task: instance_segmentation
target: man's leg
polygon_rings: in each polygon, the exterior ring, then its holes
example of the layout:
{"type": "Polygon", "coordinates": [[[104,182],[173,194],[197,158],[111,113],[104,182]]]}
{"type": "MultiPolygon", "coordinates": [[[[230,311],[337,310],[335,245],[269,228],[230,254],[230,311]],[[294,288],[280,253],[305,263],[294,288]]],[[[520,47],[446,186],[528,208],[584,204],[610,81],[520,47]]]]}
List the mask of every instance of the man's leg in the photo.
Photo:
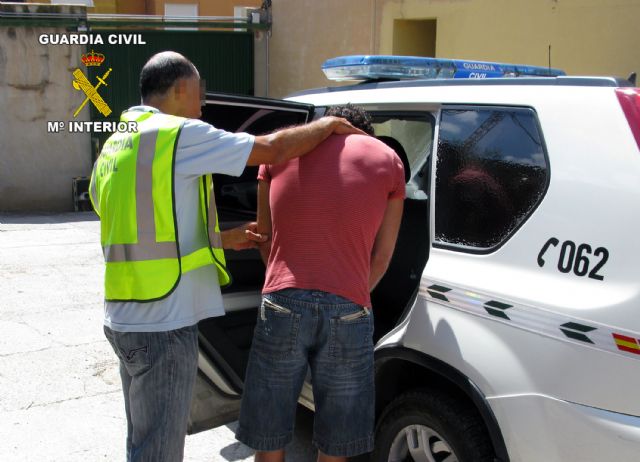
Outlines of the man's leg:
{"type": "Polygon", "coordinates": [[[283,449],[273,451],[257,451],[254,458],[255,462],[285,462],[285,450],[283,449]]]}
{"type": "MultiPolygon", "coordinates": [[[[132,428],[130,411],[129,406],[129,390],[131,383],[131,378],[128,373],[124,363],[116,352],[119,359],[119,370],[121,381],[124,400],[125,410],[127,425],[126,450],[126,459],[128,462],[131,458],[131,442],[132,428]]],[[[113,331],[105,326],[104,329],[105,336],[115,351],[117,350],[115,343],[113,331]]]]}
{"type": "Polygon", "coordinates": [[[321,451],[318,451],[318,462],[347,462],[347,457],[343,457],[329,456],[325,454],[321,451]]]}
{"type": "Polygon", "coordinates": [[[281,296],[277,292],[265,296],[259,312],[246,373],[238,429],[236,433],[237,439],[257,451],[255,460],[261,462],[280,462],[284,460],[284,447],[292,440],[297,402],[307,369],[307,348],[306,343],[312,335],[313,317],[311,311],[292,298],[281,296]]]}
{"type": "Polygon", "coordinates": [[[347,462],[347,457],[338,456],[340,457],[326,455],[320,451],[318,451],[318,457],[317,461],[320,462],[347,462]]]}
{"type": "Polygon", "coordinates": [[[374,403],[373,324],[373,319],[371,311],[340,297],[328,294],[320,303],[321,327],[319,337],[315,352],[309,358],[312,373],[313,389],[316,410],[314,418],[314,443],[320,452],[318,460],[322,462],[334,462],[346,460],[346,458],[369,452],[373,449],[374,403]]]}
{"type": "Polygon", "coordinates": [[[166,332],[134,333],[122,333],[111,331],[106,335],[123,365],[122,378],[128,424],[128,461],[178,461],[182,460],[192,393],[197,369],[197,325],[166,332]]]}
{"type": "Polygon", "coordinates": [[[128,462],[131,458],[132,440],[133,429],[131,421],[129,397],[129,391],[131,383],[131,378],[128,374],[125,366],[123,362],[119,360],[120,364],[119,366],[123,393],[124,397],[125,411],[127,422],[126,454],[126,459],[128,462]]]}

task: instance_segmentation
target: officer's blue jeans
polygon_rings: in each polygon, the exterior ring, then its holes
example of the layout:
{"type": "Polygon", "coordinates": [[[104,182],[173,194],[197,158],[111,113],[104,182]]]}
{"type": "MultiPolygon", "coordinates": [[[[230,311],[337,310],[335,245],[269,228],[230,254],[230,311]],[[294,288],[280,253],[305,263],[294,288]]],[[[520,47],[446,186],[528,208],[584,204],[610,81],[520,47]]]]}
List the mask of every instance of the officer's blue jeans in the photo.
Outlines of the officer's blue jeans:
{"type": "Polygon", "coordinates": [[[127,461],[143,462],[174,462],[182,460],[191,400],[197,369],[198,348],[197,343],[197,325],[163,332],[135,332],[127,333],[117,332],[105,327],[105,334],[120,361],[120,370],[128,429],[126,445],[127,461]]]}

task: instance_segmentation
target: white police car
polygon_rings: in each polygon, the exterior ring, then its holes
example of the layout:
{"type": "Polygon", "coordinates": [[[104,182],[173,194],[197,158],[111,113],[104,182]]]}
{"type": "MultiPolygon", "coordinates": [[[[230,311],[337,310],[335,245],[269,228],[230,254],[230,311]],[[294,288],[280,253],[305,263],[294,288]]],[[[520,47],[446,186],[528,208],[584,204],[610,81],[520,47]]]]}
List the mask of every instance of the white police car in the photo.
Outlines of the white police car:
{"type": "MultiPolygon", "coordinates": [[[[367,80],[355,85],[306,91],[280,101],[209,94],[202,118],[224,129],[261,133],[321,116],[328,106],[349,103],[364,106],[373,116],[376,135],[392,137],[401,144],[408,178],[405,211],[395,254],[387,274],[372,296],[375,315],[377,415],[375,461],[519,461],[523,462],[637,460],[640,456],[640,262],[640,90],[624,79],[597,77],[571,77],[553,69],[476,62],[395,57],[358,56],[329,60],[323,68],[330,78],[367,80]]],[[[200,370],[189,429],[195,432],[236,419],[264,270],[257,253],[228,253],[229,262],[235,281],[225,296],[228,315],[200,323],[200,370]]],[[[215,178],[220,217],[228,226],[255,217],[256,169],[248,169],[241,178],[215,178]]],[[[312,409],[311,387],[305,385],[300,401],[312,409]]]]}

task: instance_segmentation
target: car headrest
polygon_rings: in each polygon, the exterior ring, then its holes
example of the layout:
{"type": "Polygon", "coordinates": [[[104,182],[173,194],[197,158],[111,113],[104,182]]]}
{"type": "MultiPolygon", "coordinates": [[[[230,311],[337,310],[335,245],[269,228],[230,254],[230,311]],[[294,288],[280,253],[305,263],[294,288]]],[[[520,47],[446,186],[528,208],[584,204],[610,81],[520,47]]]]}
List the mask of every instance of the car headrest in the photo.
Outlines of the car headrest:
{"type": "Polygon", "coordinates": [[[381,141],[394,150],[403,163],[405,176],[405,183],[408,182],[411,176],[410,166],[406,152],[401,143],[396,139],[390,136],[377,136],[376,138],[381,141]]]}

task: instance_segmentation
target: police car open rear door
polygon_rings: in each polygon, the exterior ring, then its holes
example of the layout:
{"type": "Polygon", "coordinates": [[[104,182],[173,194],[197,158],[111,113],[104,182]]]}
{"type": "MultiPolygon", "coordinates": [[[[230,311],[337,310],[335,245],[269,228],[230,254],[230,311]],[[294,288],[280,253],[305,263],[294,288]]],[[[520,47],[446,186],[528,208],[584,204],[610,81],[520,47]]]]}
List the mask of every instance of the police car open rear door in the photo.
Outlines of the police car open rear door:
{"type": "MultiPolygon", "coordinates": [[[[232,284],[223,290],[225,316],[206,319],[199,323],[199,369],[193,396],[189,424],[189,433],[195,433],[227,423],[237,419],[246,366],[259,304],[265,268],[256,249],[237,252],[226,249],[225,254],[228,268],[232,276],[232,284]]],[[[212,93],[207,93],[201,119],[216,127],[232,132],[245,132],[260,135],[272,132],[280,128],[306,123],[313,118],[314,106],[305,104],[262,98],[212,93]]],[[[214,174],[214,189],[221,228],[227,229],[255,219],[257,206],[257,167],[246,167],[240,178],[214,174]]]]}

